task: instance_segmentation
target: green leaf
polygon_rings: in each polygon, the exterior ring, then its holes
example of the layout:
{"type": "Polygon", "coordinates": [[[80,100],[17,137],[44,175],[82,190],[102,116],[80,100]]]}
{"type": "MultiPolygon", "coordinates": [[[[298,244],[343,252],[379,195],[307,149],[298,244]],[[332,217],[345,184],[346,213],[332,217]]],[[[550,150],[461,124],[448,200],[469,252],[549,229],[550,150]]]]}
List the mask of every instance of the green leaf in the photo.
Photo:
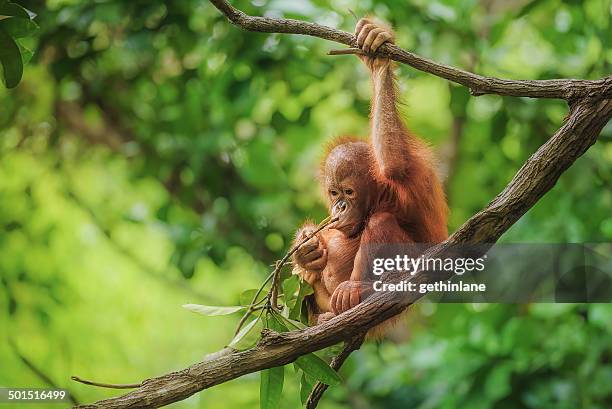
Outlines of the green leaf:
{"type": "Polygon", "coordinates": [[[283,292],[285,296],[285,304],[292,308],[295,304],[296,299],[297,301],[297,296],[296,292],[298,291],[300,283],[300,279],[297,275],[293,275],[282,282],[283,292]]]}
{"type": "Polygon", "coordinates": [[[314,386],[315,381],[309,376],[304,373],[303,372],[301,377],[300,384],[300,398],[303,406],[306,402],[314,386]]]}
{"type": "Polygon", "coordinates": [[[23,65],[26,65],[31,59],[33,55],[33,52],[18,42],[17,43],[18,47],[20,51],[21,56],[23,65]]]}
{"type": "Polygon", "coordinates": [[[280,314],[277,314],[276,317],[285,324],[289,331],[290,330],[299,330],[307,328],[307,326],[301,322],[286,317],[280,314]]]}
{"type": "Polygon", "coordinates": [[[309,284],[302,280],[300,280],[299,285],[299,289],[297,298],[295,304],[291,309],[289,316],[290,319],[297,320],[300,318],[302,303],[305,297],[313,293],[314,292],[312,288],[309,284]]]}
{"type": "Polygon", "coordinates": [[[338,343],[323,349],[315,352],[316,355],[325,361],[330,361],[342,351],[344,347],[344,343],[338,343]]]}
{"type": "Polygon", "coordinates": [[[30,13],[24,8],[17,4],[8,2],[4,2],[0,1],[0,15],[4,16],[13,17],[20,17],[26,19],[30,19],[31,17],[30,13]]]}
{"type": "Polygon", "coordinates": [[[22,58],[17,45],[13,39],[0,27],[0,64],[2,65],[4,82],[7,88],[12,88],[16,86],[22,78],[23,72],[23,65],[22,58]]]}
{"type": "MultiPolygon", "coordinates": [[[[246,290],[241,293],[239,299],[240,305],[247,306],[251,305],[252,302],[254,297],[258,290],[259,289],[248,289],[250,290],[246,290]]],[[[261,291],[257,298],[255,302],[256,303],[263,299],[266,295],[266,291],[261,291]]]]}
{"type": "Polygon", "coordinates": [[[278,332],[285,332],[290,331],[281,319],[283,317],[278,313],[272,312],[268,317],[268,328],[278,332]]]}
{"type": "Polygon", "coordinates": [[[36,23],[28,18],[21,18],[11,17],[1,20],[0,21],[0,26],[10,35],[14,38],[21,38],[33,35],[35,33],[38,31],[39,27],[36,23]]]}
{"type": "Polygon", "coordinates": [[[261,371],[260,386],[260,409],[275,409],[279,407],[280,400],[282,392],[284,380],[284,366],[277,367],[266,369],[261,371]]]}
{"type": "Polygon", "coordinates": [[[250,347],[256,343],[258,338],[261,331],[257,329],[257,324],[262,322],[260,318],[256,318],[247,324],[243,326],[239,332],[232,340],[228,346],[237,349],[241,350],[246,349],[250,347]]]}
{"type": "Polygon", "coordinates": [[[300,356],[295,362],[306,374],[317,380],[330,386],[334,386],[341,383],[341,378],[337,372],[333,369],[323,360],[313,353],[300,356]]]}
{"type": "Polygon", "coordinates": [[[243,306],[210,306],[194,304],[184,304],[183,307],[193,312],[208,316],[216,316],[227,315],[241,311],[247,308],[243,306]]]}

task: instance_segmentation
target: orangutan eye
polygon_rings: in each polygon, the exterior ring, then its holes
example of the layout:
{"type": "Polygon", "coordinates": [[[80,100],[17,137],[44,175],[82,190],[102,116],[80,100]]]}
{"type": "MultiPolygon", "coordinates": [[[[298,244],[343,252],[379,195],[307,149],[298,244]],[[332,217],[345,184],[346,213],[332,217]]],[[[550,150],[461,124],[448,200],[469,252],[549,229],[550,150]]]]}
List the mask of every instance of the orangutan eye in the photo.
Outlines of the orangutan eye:
{"type": "Polygon", "coordinates": [[[338,191],[334,190],[330,190],[329,192],[331,196],[336,196],[338,195],[338,191]]]}
{"type": "Polygon", "coordinates": [[[345,189],[345,191],[344,191],[346,195],[350,196],[351,195],[354,193],[353,189],[352,189],[348,188],[350,189],[345,189]]]}

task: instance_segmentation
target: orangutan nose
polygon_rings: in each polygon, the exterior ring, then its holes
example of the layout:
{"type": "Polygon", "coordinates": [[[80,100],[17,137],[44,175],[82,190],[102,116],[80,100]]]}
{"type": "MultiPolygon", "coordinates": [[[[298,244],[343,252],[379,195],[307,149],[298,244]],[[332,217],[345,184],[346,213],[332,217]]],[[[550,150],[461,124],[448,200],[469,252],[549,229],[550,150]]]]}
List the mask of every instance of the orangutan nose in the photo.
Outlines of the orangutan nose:
{"type": "Polygon", "coordinates": [[[346,211],[348,207],[348,206],[347,202],[343,200],[340,200],[334,205],[333,210],[333,215],[337,215],[346,211]]]}

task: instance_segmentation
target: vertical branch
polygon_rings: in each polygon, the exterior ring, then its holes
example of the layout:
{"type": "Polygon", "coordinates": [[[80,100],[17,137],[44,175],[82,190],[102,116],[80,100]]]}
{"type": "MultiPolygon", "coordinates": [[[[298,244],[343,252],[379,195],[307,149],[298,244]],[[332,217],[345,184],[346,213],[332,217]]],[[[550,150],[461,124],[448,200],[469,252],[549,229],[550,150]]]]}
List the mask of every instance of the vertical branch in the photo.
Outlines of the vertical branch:
{"type": "MultiPolygon", "coordinates": [[[[352,352],[359,349],[363,343],[365,338],[365,333],[360,333],[345,342],[345,345],[342,351],[335,357],[333,359],[330,365],[334,370],[339,370],[340,368],[352,352]]],[[[318,382],[317,382],[310,394],[306,403],[306,409],[315,409],[324,393],[328,389],[328,385],[318,382]]]]}

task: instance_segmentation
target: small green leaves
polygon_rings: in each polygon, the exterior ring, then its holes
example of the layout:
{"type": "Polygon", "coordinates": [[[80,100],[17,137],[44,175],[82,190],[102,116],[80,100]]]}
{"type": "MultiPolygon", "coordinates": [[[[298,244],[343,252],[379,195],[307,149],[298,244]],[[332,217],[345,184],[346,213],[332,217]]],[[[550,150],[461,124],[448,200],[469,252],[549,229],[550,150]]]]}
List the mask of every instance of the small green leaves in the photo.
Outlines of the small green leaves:
{"type": "Polygon", "coordinates": [[[209,316],[217,316],[228,315],[247,309],[243,306],[210,306],[195,304],[186,304],[182,306],[190,311],[204,315],[209,316]]]}
{"type": "MultiPolygon", "coordinates": [[[[304,298],[308,295],[313,293],[311,286],[297,276],[293,275],[288,275],[278,281],[278,298],[282,304],[280,310],[271,302],[271,289],[266,291],[267,279],[260,289],[250,289],[242,292],[239,299],[240,306],[212,306],[192,304],[187,304],[182,307],[194,312],[209,316],[227,315],[238,312],[246,312],[240,323],[240,329],[227,347],[244,350],[254,346],[259,339],[263,327],[278,332],[285,332],[305,329],[306,325],[298,320],[301,318],[304,298]],[[256,311],[260,311],[257,317],[252,316],[256,311]]],[[[329,385],[337,385],[341,380],[339,376],[325,361],[314,354],[309,354],[299,358],[293,363],[301,379],[301,399],[305,401],[317,380],[329,385]]],[[[260,381],[260,408],[265,409],[278,409],[283,387],[285,372],[285,367],[281,366],[262,370],[260,381]]]]}
{"type": "Polygon", "coordinates": [[[11,3],[5,0],[0,0],[0,62],[2,78],[7,88],[14,88],[20,81],[23,74],[23,65],[29,61],[33,53],[25,47],[18,43],[15,39],[29,36],[33,34],[38,30],[38,25],[31,19],[36,16],[17,4],[11,3]]]}
{"type": "Polygon", "coordinates": [[[266,369],[261,371],[260,386],[260,409],[274,409],[278,408],[282,392],[284,380],[284,366],[283,366],[266,369]]]}
{"type": "Polygon", "coordinates": [[[334,386],[341,383],[341,378],[337,372],[333,369],[323,360],[313,353],[305,355],[298,358],[295,362],[306,374],[317,380],[330,386],[334,386]]]}

